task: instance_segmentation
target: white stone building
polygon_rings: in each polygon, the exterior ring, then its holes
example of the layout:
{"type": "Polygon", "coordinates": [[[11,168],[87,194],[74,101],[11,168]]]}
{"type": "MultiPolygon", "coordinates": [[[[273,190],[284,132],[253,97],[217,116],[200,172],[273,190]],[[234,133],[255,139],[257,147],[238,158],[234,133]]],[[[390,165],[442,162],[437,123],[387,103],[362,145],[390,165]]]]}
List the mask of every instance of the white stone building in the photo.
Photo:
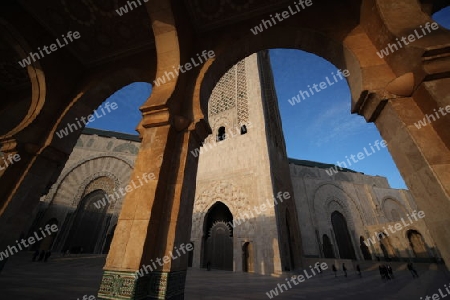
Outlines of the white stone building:
{"type": "MultiPolygon", "coordinates": [[[[418,208],[408,190],[391,189],[384,177],[364,175],[344,168],[332,177],[325,172],[331,165],[287,158],[268,52],[262,52],[250,56],[230,69],[217,84],[210,98],[208,120],[213,132],[205,141],[203,147],[190,155],[200,155],[192,223],[191,243],[195,246],[188,263],[196,268],[210,266],[217,269],[254,272],[262,274],[276,274],[302,266],[302,258],[334,258],[360,260],[388,259],[436,259],[439,254],[421,218],[394,233],[389,231],[380,240],[376,236],[390,225],[394,226],[418,208]],[[364,245],[377,232],[373,244],[364,245]]],[[[85,128],[62,173],[47,195],[43,197],[40,209],[30,230],[46,223],[55,223],[61,227],[51,247],[56,251],[106,253],[111,242],[123,198],[122,192],[127,185],[139,146],[139,140],[136,136],[85,128]],[[120,195],[112,201],[104,201],[106,195],[120,195]]]]}

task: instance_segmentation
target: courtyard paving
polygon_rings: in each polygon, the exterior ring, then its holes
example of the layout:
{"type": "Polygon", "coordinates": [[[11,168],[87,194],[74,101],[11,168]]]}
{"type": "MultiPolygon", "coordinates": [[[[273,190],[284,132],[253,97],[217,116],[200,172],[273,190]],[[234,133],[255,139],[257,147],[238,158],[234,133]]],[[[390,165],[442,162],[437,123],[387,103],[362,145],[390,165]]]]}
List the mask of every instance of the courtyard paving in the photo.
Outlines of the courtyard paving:
{"type": "MultiPolygon", "coordinates": [[[[3,271],[0,275],[0,300],[69,300],[82,299],[83,295],[95,295],[101,279],[105,256],[71,257],[57,257],[47,262],[31,262],[31,253],[21,253],[10,258],[3,271]]],[[[315,299],[326,300],[330,299],[397,300],[407,300],[416,299],[437,293],[440,287],[445,294],[444,284],[450,283],[450,274],[441,267],[434,265],[422,265],[419,272],[421,276],[414,280],[407,270],[395,271],[395,279],[387,282],[382,281],[376,269],[363,272],[363,277],[359,278],[354,272],[350,272],[347,278],[341,275],[336,279],[330,270],[321,275],[316,276],[274,297],[273,299],[315,299]]],[[[286,276],[276,277],[213,270],[209,272],[205,270],[192,268],[188,271],[185,300],[212,299],[269,299],[266,293],[276,288],[278,284],[285,283],[286,276]]]]}

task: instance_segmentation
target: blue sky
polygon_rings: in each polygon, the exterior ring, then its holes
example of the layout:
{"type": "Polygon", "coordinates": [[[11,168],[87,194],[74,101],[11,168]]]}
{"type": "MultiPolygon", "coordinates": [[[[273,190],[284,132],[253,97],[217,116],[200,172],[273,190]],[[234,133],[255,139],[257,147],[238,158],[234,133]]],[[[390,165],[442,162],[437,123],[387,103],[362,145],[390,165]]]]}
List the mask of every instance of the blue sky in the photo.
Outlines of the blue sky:
{"type": "MultiPolygon", "coordinates": [[[[370,175],[378,175],[387,177],[391,186],[395,188],[406,188],[405,184],[394,163],[387,148],[383,148],[371,150],[370,145],[374,145],[375,141],[383,141],[374,124],[368,123],[360,116],[350,114],[350,107],[351,103],[349,86],[345,80],[341,80],[321,91],[292,106],[288,100],[297,95],[300,90],[307,91],[309,85],[318,84],[326,80],[327,75],[333,81],[332,72],[336,73],[337,68],[327,61],[313,54],[297,50],[285,49],[272,49],[270,53],[286,144],[289,157],[335,164],[339,161],[343,162],[352,155],[356,155],[366,148],[371,155],[351,163],[350,169],[370,175]]],[[[136,134],[135,129],[141,118],[141,114],[138,109],[145,101],[151,93],[151,85],[147,83],[135,83],[123,88],[111,96],[107,100],[116,102],[120,108],[90,124],[86,127],[136,134]]],[[[434,15],[434,19],[443,27],[450,28],[450,6],[434,15]]]]}

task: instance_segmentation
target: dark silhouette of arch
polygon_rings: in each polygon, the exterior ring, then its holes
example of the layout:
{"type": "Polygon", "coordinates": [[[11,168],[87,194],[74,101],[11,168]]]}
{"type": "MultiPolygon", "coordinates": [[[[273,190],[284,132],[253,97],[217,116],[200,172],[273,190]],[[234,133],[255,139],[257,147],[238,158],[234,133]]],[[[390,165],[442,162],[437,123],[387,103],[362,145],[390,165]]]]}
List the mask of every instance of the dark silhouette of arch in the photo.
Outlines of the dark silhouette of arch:
{"type": "Polygon", "coordinates": [[[371,260],[372,258],[370,253],[369,248],[364,242],[365,241],[363,237],[361,235],[360,240],[360,245],[361,253],[362,253],[365,260],[371,260]]]}
{"type": "Polygon", "coordinates": [[[106,192],[102,190],[96,190],[85,196],[80,202],[75,213],[74,220],[70,229],[68,237],[66,241],[64,249],[69,249],[71,253],[95,253],[97,243],[103,241],[100,236],[104,229],[108,205],[100,206],[100,209],[93,204],[100,200],[105,199],[106,195],[106,192]]]}
{"type": "Polygon", "coordinates": [[[322,240],[323,238],[323,249],[324,257],[327,258],[335,258],[333,247],[333,246],[331,242],[329,237],[325,234],[324,233],[322,240]]]}
{"type": "Polygon", "coordinates": [[[350,234],[348,230],[347,223],[345,218],[340,212],[336,211],[332,213],[331,218],[333,228],[337,244],[339,251],[340,258],[345,259],[356,259],[354,248],[351,239],[350,234]]]}

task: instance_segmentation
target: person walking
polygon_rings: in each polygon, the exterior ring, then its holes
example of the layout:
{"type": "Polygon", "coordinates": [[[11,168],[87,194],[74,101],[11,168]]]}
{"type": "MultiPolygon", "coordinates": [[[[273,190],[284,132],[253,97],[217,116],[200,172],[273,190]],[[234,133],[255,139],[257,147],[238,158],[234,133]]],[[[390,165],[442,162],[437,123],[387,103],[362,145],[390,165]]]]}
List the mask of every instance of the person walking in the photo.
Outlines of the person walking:
{"type": "Polygon", "coordinates": [[[418,278],[419,276],[417,272],[414,268],[412,262],[410,261],[407,265],[408,270],[410,271],[413,277],[414,278],[418,278]]]}
{"type": "Polygon", "coordinates": [[[356,267],[357,273],[358,271],[358,275],[361,279],[362,277],[362,275],[361,270],[359,264],[357,264],[356,267]]]}
{"type": "Polygon", "coordinates": [[[393,270],[391,266],[389,265],[387,265],[387,270],[388,274],[390,277],[390,278],[394,279],[393,270]]]}
{"type": "Polygon", "coordinates": [[[344,276],[347,277],[347,268],[345,267],[345,263],[342,264],[342,269],[344,273],[344,276]]]}
{"type": "Polygon", "coordinates": [[[334,273],[336,278],[337,276],[337,270],[334,264],[332,266],[332,270],[334,273]]]}
{"type": "Polygon", "coordinates": [[[36,260],[39,255],[39,250],[35,250],[34,254],[33,255],[32,260],[33,262],[36,261],[36,260]]]}

